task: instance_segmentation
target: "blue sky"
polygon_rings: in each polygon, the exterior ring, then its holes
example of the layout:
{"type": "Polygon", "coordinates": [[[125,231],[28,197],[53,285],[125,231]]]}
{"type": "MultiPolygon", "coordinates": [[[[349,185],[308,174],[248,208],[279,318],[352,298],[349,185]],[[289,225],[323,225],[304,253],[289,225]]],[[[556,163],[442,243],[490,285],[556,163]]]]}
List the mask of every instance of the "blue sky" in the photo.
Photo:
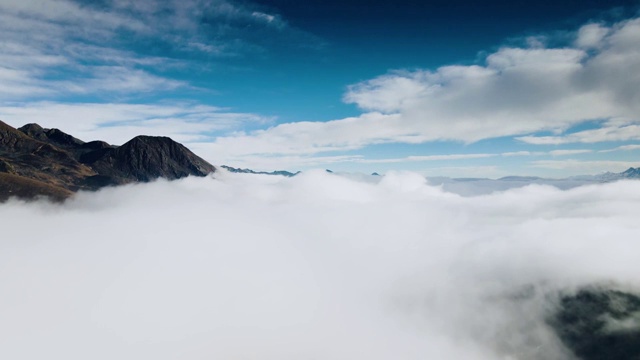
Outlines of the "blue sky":
{"type": "Polygon", "coordinates": [[[623,170],[640,164],[640,27],[639,1],[399,1],[178,0],[75,0],[0,0],[0,119],[15,126],[30,122],[61,129],[84,140],[103,139],[118,145],[139,134],[171,136],[211,162],[260,170],[326,168],[339,171],[382,172],[390,170],[412,170],[428,175],[495,177],[507,175],[536,175],[556,177],[623,170]]]}

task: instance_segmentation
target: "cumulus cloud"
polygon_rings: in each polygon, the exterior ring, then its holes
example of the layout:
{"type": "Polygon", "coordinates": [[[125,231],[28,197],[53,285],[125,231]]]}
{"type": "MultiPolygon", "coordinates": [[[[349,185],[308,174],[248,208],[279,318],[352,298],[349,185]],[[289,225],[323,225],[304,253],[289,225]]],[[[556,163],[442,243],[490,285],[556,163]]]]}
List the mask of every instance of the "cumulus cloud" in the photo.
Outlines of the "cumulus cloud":
{"type": "Polygon", "coordinates": [[[63,205],[14,201],[1,205],[0,274],[0,357],[11,359],[63,358],[68,359],[203,359],[208,358],[297,359],[304,358],[329,359],[362,358],[373,359],[494,359],[499,358],[566,359],[568,354],[544,322],[559,291],[609,280],[637,287],[640,268],[636,255],[640,193],[640,182],[621,182],[562,191],[552,187],[534,186],[480,196],[462,197],[426,184],[423,177],[409,173],[392,173],[371,181],[359,181],[318,171],[288,178],[217,173],[215,178],[197,178],[105,189],[96,193],[82,193],[63,205]]]}
{"type": "Polygon", "coordinates": [[[447,140],[470,143],[485,139],[512,136],[531,144],[562,144],[580,142],[587,143],[638,139],[640,70],[640,19],[635,18],[610,25],[588,23],[575,32],[575,41],[563,47],[549,48],[538,42],[524,47],[503,47],[485,57],[483,64],[443,66],[435,70],[396,71],[350,86],[344,97],[345,102],[355,104],[365,112],[361,116],[321,123],[297,123],[283,124],[269,129],[217,140],[221,147],[236,141],[243,144],[236,154],[260,153],[305,154],[337,150],[350,150],[373,144],[398,142],[403,143],[419,143],[447,140]],[[575,125],[596,121],[600,128],[567,133],[575,125]],[[550,136],[540,136],[539,132],[551,132],[550,136]]]}
{"type": "Polygon", "coordinates": [[[575,41],[575,45],[580,48],[588,49],[597,48],[601,47],[605,38],[610,31],[608,27],[595,23],[593,24],[589,24],[582,26],[579,30],[575,41]]]}
{"type": "Polygon", "coordinates": [[[640,22],[635,19],[604,28],[587,25],[579,30],[578,41],[583,47],[588,41],[595,42],[596,33],[600,35],[601,49],[591,55],[580,47],[550,48],[503,48],[488,56],[484,66],[451,66],[441,68],[434,72],[425,71],[391,74],[353,86],[345,96],[346,101],[356,104],[365,110],[373,110],[400,113],[411,131],[423,133],[426,138],[468,141],[542,131],[562,131],[575,124],[594,119],[612,119],[637,121],[637,102],[627,100],[638,98],[638,91],[631,88],[631,83],[639,84],[635,76],[625,77],[628,71],[637,67],[640,59],[637,46],[640,41],[640,22]],[[385,100],[387,93],[396,92],[403,95],[407,91],[411,94],[392,104],[385,100]]]}

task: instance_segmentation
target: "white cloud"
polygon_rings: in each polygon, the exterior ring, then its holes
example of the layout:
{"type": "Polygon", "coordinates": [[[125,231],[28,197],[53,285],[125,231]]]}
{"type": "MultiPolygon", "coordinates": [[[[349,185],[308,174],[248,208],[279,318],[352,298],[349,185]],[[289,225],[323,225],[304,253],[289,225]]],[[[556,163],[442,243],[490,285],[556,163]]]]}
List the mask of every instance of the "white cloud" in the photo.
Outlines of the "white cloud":
{"type": "Polygon", "coordinates": [[[581,154],[590,153],[594,151],[587,149],[564,149],[562,150],[553,150],[548,153],[552,156],[565,156],[581,154]]]}
{"type": "Polygon", "coordinates": [[[355,160],[363,163],[386,163],[409,162],[443,161],[461,160],[474,159],[494,157],[500,154],[477,153],[471,154],[451,154],[429,155],[421,155],[409,156],[401,158],[379,159],[369,159],[355,160]]]}
{"type": "Polygon", "coordinates": [[[398,71],[350,86],[344,97],[346,102],[356,104],[366,112],[361,116],[321,123],[291,123],[252,133],[218,139],[221,148],[238,142],[237,155],[254,153],[308,154],[339,150],[352,150],[372,144],[389,143],[419,143],[448,140],[470,143],[484,139],[520,135],[519,139],[532,144],[561,144],[575,142],[595,142],[639,139],[640,85],[640,19],[632,19],[609,26],[589,24],[579,30],[574,47],[544,48],[539,44],[529,48],[504,47],[486,57],[484,65],[444,66],[436,70],[398,71]],[[567,129],[584,122],[606,120],[602,128],[563,135],[567,129]],[[554,136],[528,135],[549,130],[554,136]]]}
{"type": "Polygon", "coordinates": [[[606,152],[623,151],[627,151],[640,150],[640,145],[636,144],[632,144],[630,145],[625,145],[617,147],[612,149],[608,149],[599,151],[600,152],[606,152]]]}
{"type": "Polygon", "coordinates": [[[19,127],[27,123],[37,123],[46,128],[57,128],[85,141],[101,140],[116,144],[121,144],[138,135],[169,136],[180,142],[192,142],[210,140],[216,132],[233,130],[248,124],[263,124],[272,121],[272,119],[248,113],[233,113],[226,109],[184,102],[148,104],[121,104],[37,102],[39,103],[16,104],[9,106],[0,106],[0,119],[13,126],[19,127]]]}
{"type": "Polygon", "coordinates": [[[357,103],[362,109],[373,111],[379,111],[387,113],[392,113],[396,112],[406,104],[414,101],[420,97],[432,93],[437,90],[437,86],[431,86],[426,82],[421,81],[422,76],[428,77],[429,73],[417,73],[413,74],[406,72],[401,72],[394,74],[380,77],[366,82],[351,86],[348,93],[345,96],[345,101],[351,103],[357,103]]]}
{"type": "Polygon", "coordinates": [[[475,159],[488,158],[502,156],[508,157],[519,156],[542,156],[547,155],[554,156],[564,156],[588,153],[594,152],[592,150],[584,149],[569,149],[565,150],[554,150],[547,152],[535,152],[523,151],[499,153],[479,153],[457,154],[426,155],[418,156],[408,156],[403,158],[383,159],[369,159],[355,160],[357,161],[367,163],[379,163],[402,162],[442,161],[449,161],[475,159]]]}
{"type": "Polygon", "coordinates": [[[256,18],[268,22],[266,23],[271,23],[276,20],[276,17],[273,15],[268,14],[260,12],[254,11],[251,15],[256,18]]]}
{"type": "Polygon", "coordinates": [[[73,82],[65,81],[60,83],[66,84],[68,89],[72,92],[94,92],[98,89],[107,93],[116,92],[131,92],[135,93],[144,92],[156,92],[160,90],[170,90],[186,86],[186,83],[153,75],[145,71],[118,66],[100,66],[91,68],[91,75],[85,79],[73,82]]]}
{"type": "Polygon", "coordinates": [[[640,125],[629,123],[618,124],[617,122],[608,122],[598,128],[580,131],[564,135],[554,136],[529,136],[517,137],[517,139],[526,143],[541,145],[556,145],[572,143],[593,143],[611,141],[609,142],[621,141],[640,140],[640,125]]]}
{"type": "Polygon", "coordinates": [[[115,49],[110,47],[119,31],[124,30],[136,33],[149,33],[148,27],[138,18],[129,14],[111,12],[104,10],[93,9],[89,6],[81,6],[71,1],[27,0],[18,2],[0,1],[0,33],[3,39],[0,70],[14,74],[15,81],[6,84],[0,90],[5,99],[53,98],[76,93],[90,93],[101,92],[104,96],[113,93],[126,93],[142,91],[171,89],[183,84],[151,74],[146,69],[135,68],[135,63],[141,64],[136,55],[115,49]],[[119,54],[118,58],[114,58],[113,54],[119,54]]]}
{"type": "Polygon", "coordinates": [[[368,113],[357,117],[325,122],[301,122],[280,124],[265,130],[260,130],[249,133],[241,133],[226,137],[219,137],[214,143],[201,145],[209,147],[210,151],[231,156],[253,156],[259,154],[268,155],[306,155],[330,151],[356,149],[371,143],[382,143],[390,141],[389,129],[399,126],[397,115],[388,115],[377,113],[368,113]],[[354,130],[363,131],[366,138],[354,135],[354,130]]]}
{"type": "MultiPolygon", "coordinates": [[[[497,178],[509,175],[513,175],[513,173],[505,173],[504,169],[494,165],[485,165],[459,166],[448,165],[444,166],[438,166],[430,167],[419,172],[423,175],[429,177],[468,178],[497,178]]],[[[474,190],[473,195],[478,195],[478,192],[474,190]]]]}
{"type": "MultiPolygon", "coordinates": [[[[93,35],[100,33],[106,34],[114,29],[124,28],[136,31],[142,31],[149,28],[141,19],[123,13],[109,12],[107,7],[102,9],[83,6],[75,2],[66,0],[27,0],[16,2],[7,0],[0,2],[0,6],[6,16],[13,16],[17,19],[26,20],[25,25],[30,21],[37,22],[42,26],[49,26],[60,25],[59,30],[64,31],[65,27],[70,28],[77,26],[86,26],[86,32],[77,34],[80,36],[93,35]]],[[[109,0],[106,4],[110,4],[109,0]]]]}
{"type": "Polygon", "coordinates": [[[535,153],[528,151],[517,151],[513,152],[506,152],[501,155],[504,156],[509,157],[516,156],[530,156],[535,154],[535,153]]]}
{"type": "Polygon", "coordinates": [[[586,78],[598,69],[591,69],[590,63],[596,60],[588,58],[586,53],[578,49],[503,48],[487,57],[485,66],[461,66],[441,68],[434,72],[421,71],[405,74],[392,74],[352,87],[345,97],[347,101],[356,103],[366,110],[382,110],[400,114],[407,131],[420,134],[427,140],[456,140],[471,142],[483,139],[546,130],[562,131],[572,125],[591,119],[607,118],[615,116],[631,115],[636,107],[620,108],[608,93],[608,89],[601,85],[594,86],[581,84],[581,79],[586,78]],[[396,101],[394,108],[381,99],[388,93],[396,92],[403,94],[408,87],[398,89],[399,77],[423,90],[412,92],[412,97],[404,97],[405,102],[396,101]]]}
{"type": "Polygon", "coordinates": [[[11,202],[0,206],[3,235],[0,241],[2,304],[0,311],[0,357],[8,359],[170,359],[237,358],[266,359],[496,359],[500,358],[565,359],[567,355],[544,321],[559,291],[590,284],[613,281],[638,286],[637,235],[640,230],[640,182],[624,182],[562,191],[546,186],[531,186],[478,197],[461,197],[430,186],[417,174],[392,173],[373,182],[361,182],[321,172],[308,172],[291,179],[218,173],[216,178],[190,178],[180,181],[120,187],[82,195],[63,205],[11,202]]]}
{"type": "Polygon", "coordinates": [[[575,41],[575,45],[579,48],[589,49],[602,47],[603,41],[610,31],[611,30],[607,27],[600,24],[594,23],[582,26],[579,30],[575,41]]]}
{"type": "Polygon", "coordinates": [[[197,0],[151,0],[142,2],[131,0],[107,0],[99,4],[64,0],[38,0],[12,1],[0,0],[0,35],[3,40],[0,49],[0,94],[6,99],[54,99],[70,95],[85,94],[98,94],[102,97],[115,97],[130,93],[170,91],[188,84],[170,78],[172,74],[164,72],[168,68],[193,66],[199,55],[209,60],[198,65],[205,69],[213,57],[235,56],[260,47],[249,40],[246,24],[261,24],[261,31],[269,29],[284,35],[283,29],[291,30],[279,17],[253,11],[248,4],[224,0],[201,1],[197,0]],[[165,49],[164,53],[173,58],[158,57],[147,48],[165,49]]]}
{"type": "Polygon", "coordinates": [[[268,156],[255,155],[251,156],[231,156],[225,153],[221,153],[211,148],[210,143],[204,143],[197,142],[187,144],[194,153],[215,165],[227,165],[239,168],[249,168],[255,171],[264,171],[285,170],[294,172],[303,169],[309,169],[326,168],[336,164],[342,164],[347,163],[354,164],[364,157],[361,155],[334,155],[320,156],[290,155],[268,156]]]}

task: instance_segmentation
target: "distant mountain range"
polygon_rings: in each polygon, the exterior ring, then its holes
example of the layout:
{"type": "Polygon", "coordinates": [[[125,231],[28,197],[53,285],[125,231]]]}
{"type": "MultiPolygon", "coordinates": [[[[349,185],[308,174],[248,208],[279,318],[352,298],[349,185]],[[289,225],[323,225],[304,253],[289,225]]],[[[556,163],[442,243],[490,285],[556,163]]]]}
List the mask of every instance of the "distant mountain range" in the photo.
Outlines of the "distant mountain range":
{"type": "MultiPolygon", "coordinates": [[[[531,176],[506,176],[498,179],[478,178],[452,178],[436,177],[430,179],[436,179],[441,181],[445,179],[458,182],[494,181],[503,182],[529,182],[527,183],[544,182],[573,181],[604,182],[626,179],[640,179],[640,168],[635,168],[631,167],[623,172],[617,173],[608,172],[596,175],[584,175],[574,176],[562,179],[554,179],[531,176]]],[[[294,173],[288,171],[282,170],[268,172],[264,171],[255,171],[247,168],[243,169],[224,165],[220,166],[230,172],[237,173],[275,175],[290,177],[300,174],[301,170],[294,173]]],[[[331,169],[326,169],[326,173],[335,173],[331,169]]],[[[381,176],[379,173],[375,172],[370,176],[381,176]]]]}
{"type": "Polygon", "coordinates": [[[595,175],[591,175],[575,176],[571,178],[575,179],[590,180],[605,182],[626,179],[640,179],[640,168],[635,168],[631,167],[623,172],[617,173],[608,172],[601,174],[595,175]]]}
{"type": "MultiPolygon", "coordinates": [[[[103,141],[84,142],[57,129],[47,129],[33,123],[16,129],[0,121],[0,202],[10,197],[31,198],[45,196],[55,200],[63,200],[80,190],[96,190],[103,187],[138,182],[146,182],[159,178],[176,179],[188,176],[204,176],[217,170],[214,166],[197,156],[184,146],[167,137],[138,136],[121,146],[111,145],[103,141]]],[[[609,172],[597,175],[576,176],[564,179],[547,179],[536,177],[509,176],[498,179],[470,179],[428,178],[430,184],[443,186],[445,190],[465,194],[502,190],[534,183],[552,185],[564,189],[595,182],[607,182],[625,179],[640,179],[640,168],[630,168],[623,172],[617,173],[609,172]]],[[[268,172],[237,168],[223,165],[224,170],[235,173],[258,174],[292,177],[300,173],[281,170],[268,172]]],[[[372,177],[380,175],[373,172],[372,177]]]]}
{"type": "MultiPolygon", "coordinates": [[[[532,182],[550,180],[554,180],[558,181],[565,180],[579,180],[596,181],[605,182],[626,179],[640,179],[640,168],[629,167],[631,168],[619,173],[608,172],[595,175],[583,175],[573,176],[563,179],[551,179],[532,176],[508,176],[497,179],[499,181],[521,181],[532,182]]],[[[478,179],[464,179],[466,180],[480,180],[478,179]]],[[[456,179],[459,180],[464,180],[462,179],[456,179]]]]}
{"type": "Polygon", "coordinates": [[[493,193],[496,191],[504,191],[533,184],[553,186],[559,189],[565,190],[589,184],[610,182],[627,179],[640,179],[640,168],[629,168],[628,170],[618,173],[609,172],[596,175],[584,175],[558,179],[537,177],[533,176],[508,176],[497,179],[479,178],[465,178],[427,177],[429,184],[436,186],[441,186],[443,190],[465,196],[469,196],[493,193]]]}
{"type": "Polygon", "coordinates": [[[184,146],[167,137],[138,136],[121,146],[115,146],[102,141],[85,142],[57,129],[46,129],[36,124],[29,124],[16,129],[0,121],[0,202],[12,196],[27,198],[46,196],[55,200],[63,200],[79,190],[94,190],[107,186],[150,181],[158,178],[177,179],[191,175],[203,176],[216,171],[215,167],[194,154],[184,146]]]}
{"type": "Polygon", "coordinates": [[[282,170],[273,171],[269,172],[261,171],[256,171],[249,169],[244,169],[231,167],[226,165],[222,165],[221,167],[230,172],[235,173],[259,174],[266,175],[278,175],[287,177],[291,177],[296,175],[300,173],[300,171],[293,173],[288,171],[282,170]]]}

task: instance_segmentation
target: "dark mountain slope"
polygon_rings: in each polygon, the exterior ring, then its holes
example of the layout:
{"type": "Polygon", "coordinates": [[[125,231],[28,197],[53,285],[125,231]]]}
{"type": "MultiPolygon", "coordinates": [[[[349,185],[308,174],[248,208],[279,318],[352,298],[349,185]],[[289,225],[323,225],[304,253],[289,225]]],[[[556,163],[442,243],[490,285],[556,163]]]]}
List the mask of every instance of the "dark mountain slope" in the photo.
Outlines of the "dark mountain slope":
{"type": "Polygon", "coordinates": [[[166,137],[139,136],[119,147],[100,141],[84,142],[57,129],[45,129],[36,124],[28,124],[18,129],[12,127],[0,121],[0,175],[0,200],[13,196],[32,198],[38,195],[60,198],[79,190],[94,190],[105,186],[150,181],[159,178],[176,179],[188,176],[204,176],[215,171],[215,167],[197,156],[182,145],[166,137]]]}
{"type": "Polygon", "coordinates": [[[178,179],[189,175],[204,176],[216,170],[213,166],[194,154],[184,146],[167,137],[138,136],[118,148],[104,148],[83,156],[83,161],[101,174],[113,177],[115,179],[124,179],[138,181],[149,181],[161,177],[169,179],[178,179]],[[93,160],[90,155],[97,155],[93,160]]]}
{"type": "Polygon", "coordinates": [[[74,191],[78,189],[79,179],[96,174],[92,169],[76,160],[73,154],[49,143],[31,137],[5,124],[0,121],[0,164],[0,173],[4,167],[4,172],[43,182],[50,185],[64,188],[74,191]]]}
{"type": "Polygon", "coordinates": [[[67,198],[73,194],[71,191],[64,188],[48,184],[44,182],[31,179],[17,175],[0,172],[0,202],[8,200],[11,197],[16,197],[24,199],[33,199],[40,196],[49,198],[55,201],[61,201],[67,198]]]}
{"type": "Polygon", "coordinates": [[[57,129],[45,129],[37,124],[31,123],[17,129],[30,137],[64,149],[75,149],[84,143],[84,142],[76,138],[57,129]]]}
{"type": "Polygon", "coordinates": [[[4,152],[11,153],[11,152],[20,153],[27,151],[31,151],[42,145],[42,142],[28,136],[4,123],[0,121],[0,155],[4,152]]]}

